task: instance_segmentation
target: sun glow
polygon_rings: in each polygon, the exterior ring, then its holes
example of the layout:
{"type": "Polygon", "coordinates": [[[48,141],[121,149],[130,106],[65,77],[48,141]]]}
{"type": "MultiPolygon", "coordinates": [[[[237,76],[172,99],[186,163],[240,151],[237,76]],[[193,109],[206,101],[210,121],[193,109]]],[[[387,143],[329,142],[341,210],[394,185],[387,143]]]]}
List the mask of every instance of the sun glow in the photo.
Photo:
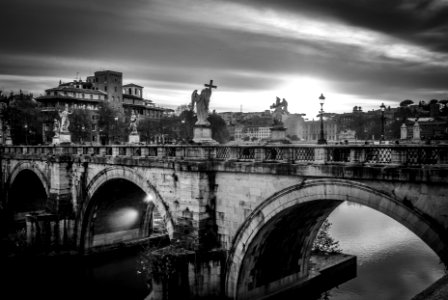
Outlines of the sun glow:
{"type": "Polygon", "coordinates": [[[320,108],[318,98],[323,93],[324,95],[332,89],[327,82],[316,78],[303,76],[305,77],[297,77],[277,89],[279,98],[283,99],[284,97],[288,102],[289,107],[288,110],[292,113],[302,113],[306,114],[305,118],[311,119],[316,116],[320,108]]]}

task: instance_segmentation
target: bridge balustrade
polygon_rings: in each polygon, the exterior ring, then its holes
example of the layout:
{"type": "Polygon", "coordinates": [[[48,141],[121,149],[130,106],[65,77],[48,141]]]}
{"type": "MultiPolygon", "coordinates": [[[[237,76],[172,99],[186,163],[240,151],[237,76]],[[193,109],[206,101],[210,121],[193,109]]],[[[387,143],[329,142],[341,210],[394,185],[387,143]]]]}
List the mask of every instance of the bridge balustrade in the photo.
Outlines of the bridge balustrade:
{"type": "Polygon", "coordinates": [[[316,163],[351,163],[374,164],[399,164],[412,166],[425,165],[448,164],[448,145],[336,145],[307,145],[293,146],[289,145],[247,146],[229,146],[221,145],[217,146],[183,145],[140,145],[136,146],[128,145],[88,146],[83,145],[57,146],[40,146],[2,146],[1,153],[5,156],[34,156],[61,155],[118,156],[182,160],[182,159],[199,160],[218,160],[225,161],[229,160],[261,162],[316,163]]]}
{"type": "Polygon", "coordinates": [[[298,147],[292,149],[292,156],[294,161],[301,162],[313,162],[315,159],[315,153],[314,148],[310,147],[298,147]]]}

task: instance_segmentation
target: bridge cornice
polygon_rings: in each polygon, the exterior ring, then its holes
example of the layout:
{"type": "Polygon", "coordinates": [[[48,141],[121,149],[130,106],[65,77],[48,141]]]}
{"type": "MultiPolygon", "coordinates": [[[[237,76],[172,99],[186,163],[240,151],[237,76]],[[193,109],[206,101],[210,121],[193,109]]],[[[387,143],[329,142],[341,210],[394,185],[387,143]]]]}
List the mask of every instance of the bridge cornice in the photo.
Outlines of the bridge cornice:
{"type": "Polygon", "coordinates": [[[54,162],[87,162],[107,165],[133,167],[146,167],[170,169],[181,171],[218,172],[237,172],[294,176],[320,177],[394,181],[403,181],[445,183],[448,175],[448,146],[432,145],[330,145],[318,146],[314,145],[262,146],[187,146],[183,145],[163,146],[140,146],[114,145],[108,146],[5,146],[1,149],[5,158],[13,158],[21,160],[42,160],[54,162]]]}

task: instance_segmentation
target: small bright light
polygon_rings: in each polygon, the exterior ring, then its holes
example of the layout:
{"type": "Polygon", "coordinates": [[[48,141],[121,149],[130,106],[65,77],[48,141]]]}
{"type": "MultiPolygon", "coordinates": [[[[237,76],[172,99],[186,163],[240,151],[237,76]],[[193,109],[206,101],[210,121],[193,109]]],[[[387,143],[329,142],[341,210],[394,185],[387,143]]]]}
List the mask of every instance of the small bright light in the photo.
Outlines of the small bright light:
{"type": "Polygon", "coordinates": [[[146,203],[152,202],[154,198],[155,197],[151,194],[147,194],[143,201],[146,203]]]}
{"type": "Polygon", "coordinates": [[[114,231],[119,230],[125,230],[130,228],[135,224],[137,220],[139,215],[138,211],[132,208],[124,208],[119,210],[112,214],[109,218],[109,224],[111,228],[113,228],[114,231]]]}

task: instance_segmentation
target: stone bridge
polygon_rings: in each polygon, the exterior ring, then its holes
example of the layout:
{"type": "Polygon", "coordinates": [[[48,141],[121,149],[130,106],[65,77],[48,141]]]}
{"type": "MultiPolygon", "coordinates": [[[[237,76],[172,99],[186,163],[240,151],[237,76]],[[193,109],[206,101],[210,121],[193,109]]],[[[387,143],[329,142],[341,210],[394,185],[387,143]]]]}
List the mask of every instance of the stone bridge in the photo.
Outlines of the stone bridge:
{"type": "Polygon", "coordinates": [[[3,219],[9,221],[8,226],[26,226],[28,243],[32,244],[43,240],[57,249],[65,249],[85,253],[122,244],[145,241],[154,234],[167,234],[171,240],[183,239],[189,249],[202,252],[219,250],[224,253],[220,261],[208,264],[208,274],[201,279],[202,290],[194,293],[203,295],[224,294],[230,298],[254,298],[290,281],[307,276],[312,243],[323,221],[343,201],[355,202],[370,207],[391,217],[408,228],[422,239],[446,264],[448,260],[448,147],[431,145],[335,145],[239,146],[152,146],[8,146],[1,148],[1,186],[3,219]]]}

